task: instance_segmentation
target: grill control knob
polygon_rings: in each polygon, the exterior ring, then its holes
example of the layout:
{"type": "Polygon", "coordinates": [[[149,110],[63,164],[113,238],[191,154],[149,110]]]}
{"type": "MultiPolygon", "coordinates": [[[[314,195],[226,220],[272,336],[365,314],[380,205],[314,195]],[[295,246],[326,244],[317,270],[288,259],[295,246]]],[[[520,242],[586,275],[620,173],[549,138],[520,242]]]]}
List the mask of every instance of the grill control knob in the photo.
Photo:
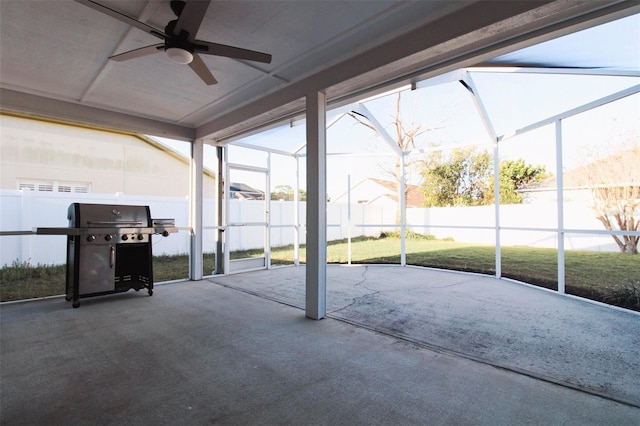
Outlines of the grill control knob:
{"type": "Polygon", "coordinates": [[[144,235],[140,234],[138,234],[137,237],[138,240],[142,240],[144,239],[144,235]]]}
{"type": "Polygon", "coordinates": [[[165,231],[162,232],[162,236],[165,237],[167,237],[169,234],[169,232],[165,230],[165,231]]]}
{"type": "Polygon", "coordinates": [[[129,236],[125,234],[124,235],[123,234],[121,238],[123,241],[127,241],[129,237],[127,237],[129,236]]]}
{"type": "Polygon", "coordinates": [[[106,234],[108,235],[105,235],[104,239],[106,240],[104,241],[111,241],[112,237],[110,234],[106,234]]]}
{"type": "Polygon", "coordinates": [[[95,235],[91,235],[87,236],[86,240],[89,242],[91,242],[95,241],[96,238],[95,235]]]}

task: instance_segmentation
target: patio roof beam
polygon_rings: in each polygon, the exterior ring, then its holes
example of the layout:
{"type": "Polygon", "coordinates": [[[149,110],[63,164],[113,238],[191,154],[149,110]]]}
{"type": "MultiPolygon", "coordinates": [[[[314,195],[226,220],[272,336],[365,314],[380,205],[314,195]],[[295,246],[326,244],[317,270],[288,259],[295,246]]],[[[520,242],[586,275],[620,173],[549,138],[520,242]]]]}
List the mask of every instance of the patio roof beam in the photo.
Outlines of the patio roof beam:
{"type": "Polygon", "coordinates": [[[196,132],[194,128],[166,122],[93,107],[69,101],[54,99],[36,95],[24,93],[0,87],[0,98],[2,102],[0,109],[5,113],[10,113],[30,117],[39,117],[99,129],[104,129],[117,132],[156,136],[190,142],[196,139],[196,132]]]}
{"type": "Polygon", "coordinates": [[[232,168],[236,170],[240,170],[244,171],[262,173],[267,173],[269,172],[269,168],[248,165],[236,163],[227,163],[228,167],[232,168]]]}
{"type": "MultiPolygon", "coordinates": [[[[352,109],[351,105],[348,106],[344,106],[337,109],[337,110],[342,111],[342,110],[345,112],[341,112],[332,119],[325,125],[327,130],[340,120],[352,109]]],[[[307,143],[305,142],[298,146],[294,151],[292,155],[297,157],[305,155],[299,153],[305,148],[307,143]]]]}
{"type": "Polygon", "coordinates": [[[632,77],[640,77],[640,71],[636,70],[627,70],[604,68],[552,68],[519,66],[516,64],[503,66],[498,64],[494,65],[487,63],[486,66],[473,67],[467,68],[467,72],[478,73],[510,73],[533,74],[579,75],[590,76],[632,77]]]}
{"type": "Polygon", "coordinates": [[[631,87],[604,97],[595,100],[564,112],[542,120],[514,131],[498,137],[498,142],[523,134],[536,129],[556,122],[590,110],[632,95],[640,92],[640,84],[631,87]]]}
{"type": "Polygon", "coordinates": [[[352,112],[357,114],[361,116],[371,123],[371,124],[376,131],[396,154],[400,156],[404,154],[396,142],[389,134],[376,118],[373,113],[371,113],[365,105],[359,103],[354,105],[352,112]]]}
{"type": "Polygon", "coordinates": [[[425,79],[419,81],[415,83],[415,88],[420,89],[433,86],[454,82],[464,80],[468,73],[467,69],[462,68],[439,75],[425,79]]]}
{"type": "Polygon", "coordinates": [[[487,132],[491,139],[494,143],[498,141],[497,134],[493,125],[491,121],[488,113],[484,105],[471,76],[469,73],[466,73],[460,81],[460,82],[469,92],[487,132]]]}
{"type": "Polygon", "coordinates": [[[290,152],[282,150],[275,149],[268,147],[264,147],[241,142],[234,142],[229,145],[255,150],[276,154],[287,156],[295,156],[290,152]]]}

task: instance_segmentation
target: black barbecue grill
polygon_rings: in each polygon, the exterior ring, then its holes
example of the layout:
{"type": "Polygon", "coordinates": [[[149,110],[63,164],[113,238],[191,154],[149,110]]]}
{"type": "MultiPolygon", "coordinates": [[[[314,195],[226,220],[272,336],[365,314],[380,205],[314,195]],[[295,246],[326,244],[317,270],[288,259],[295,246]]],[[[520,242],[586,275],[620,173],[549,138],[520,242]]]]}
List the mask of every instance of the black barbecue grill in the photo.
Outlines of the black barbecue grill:
{"type": "Polygon", "coordinates": [[[151,219],[149,206],[92,204],[72,203],[68,210],[69,228],[38,228],[37,234],[67,235],[66,299],[73,302],[73,308],[79,307],[81,298],[124,292],[133,289],[137,291],[147,288],[149,295],[153,295],[152,234],[160,234],[166,236],[177,231],[174,219],[151,219]]]}

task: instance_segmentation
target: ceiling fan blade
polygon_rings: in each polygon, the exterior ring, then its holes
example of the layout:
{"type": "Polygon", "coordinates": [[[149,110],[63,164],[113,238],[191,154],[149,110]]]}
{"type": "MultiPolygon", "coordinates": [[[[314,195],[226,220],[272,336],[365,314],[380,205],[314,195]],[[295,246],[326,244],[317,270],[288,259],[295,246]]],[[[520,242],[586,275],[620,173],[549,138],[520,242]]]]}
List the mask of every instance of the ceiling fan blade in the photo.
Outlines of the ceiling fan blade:
{"type": "Polygon", "coordinates": [[[75,1],[114,18],[148,33],[162,39],[166,39],[167,37],[163,31],[146,24],[126,15],[92,0],[75,0],[75,1]]]}
{"type": "Polygon", "coordinates": [[[125,52],[109,57],[109,59],[114,60],[119,62],[128,60],[152,54],[157,53],[159,48],[163,48],[165,43],[161,43],[144,47],[125,52]]]}
{"type": "Polygon", "coordinates": [[[198,1],[190,0],[192,1],[187,1],[176,23],[174,31],[174,35],[179,35],[183,31],[188,33],[187,39],[192,42],[194,41],[203,19],[209,6],[210,0],[196,0],[198,1]]]}
{"type": "Polygon", "coordinates": [[[213,85],[217,83],[217,81],[212,74],[206,65],[197,53],[194,53],[192,62],[188,64],[194,72],[208,85],[213,85]]]}
{"type": "Polygon", "coordinates": [[[202,41],[198,40],[194,40],[194,47],[196,51],[200,53],[237,59],[241,59],[265,63],[270,63],[273,57],[269,54],[236,47],[215,43],[202,41]]]}

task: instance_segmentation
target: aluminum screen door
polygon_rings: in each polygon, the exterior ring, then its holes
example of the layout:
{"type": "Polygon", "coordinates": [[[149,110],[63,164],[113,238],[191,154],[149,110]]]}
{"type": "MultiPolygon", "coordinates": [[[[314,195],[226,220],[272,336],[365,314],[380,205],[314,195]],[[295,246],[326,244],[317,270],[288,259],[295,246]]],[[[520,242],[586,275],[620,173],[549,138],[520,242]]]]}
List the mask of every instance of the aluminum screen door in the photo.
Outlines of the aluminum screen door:
{"type": "Polygon", "coordinates": [[[270,196],[268,168],[264,168],[235,164],[227,164],[226,183],[226,222],[225,231],[226,249],[224,253],[225,269],[226,273],[235,273],[243,271],[268,268],[269,262],[269,200],[270,196]]]}

